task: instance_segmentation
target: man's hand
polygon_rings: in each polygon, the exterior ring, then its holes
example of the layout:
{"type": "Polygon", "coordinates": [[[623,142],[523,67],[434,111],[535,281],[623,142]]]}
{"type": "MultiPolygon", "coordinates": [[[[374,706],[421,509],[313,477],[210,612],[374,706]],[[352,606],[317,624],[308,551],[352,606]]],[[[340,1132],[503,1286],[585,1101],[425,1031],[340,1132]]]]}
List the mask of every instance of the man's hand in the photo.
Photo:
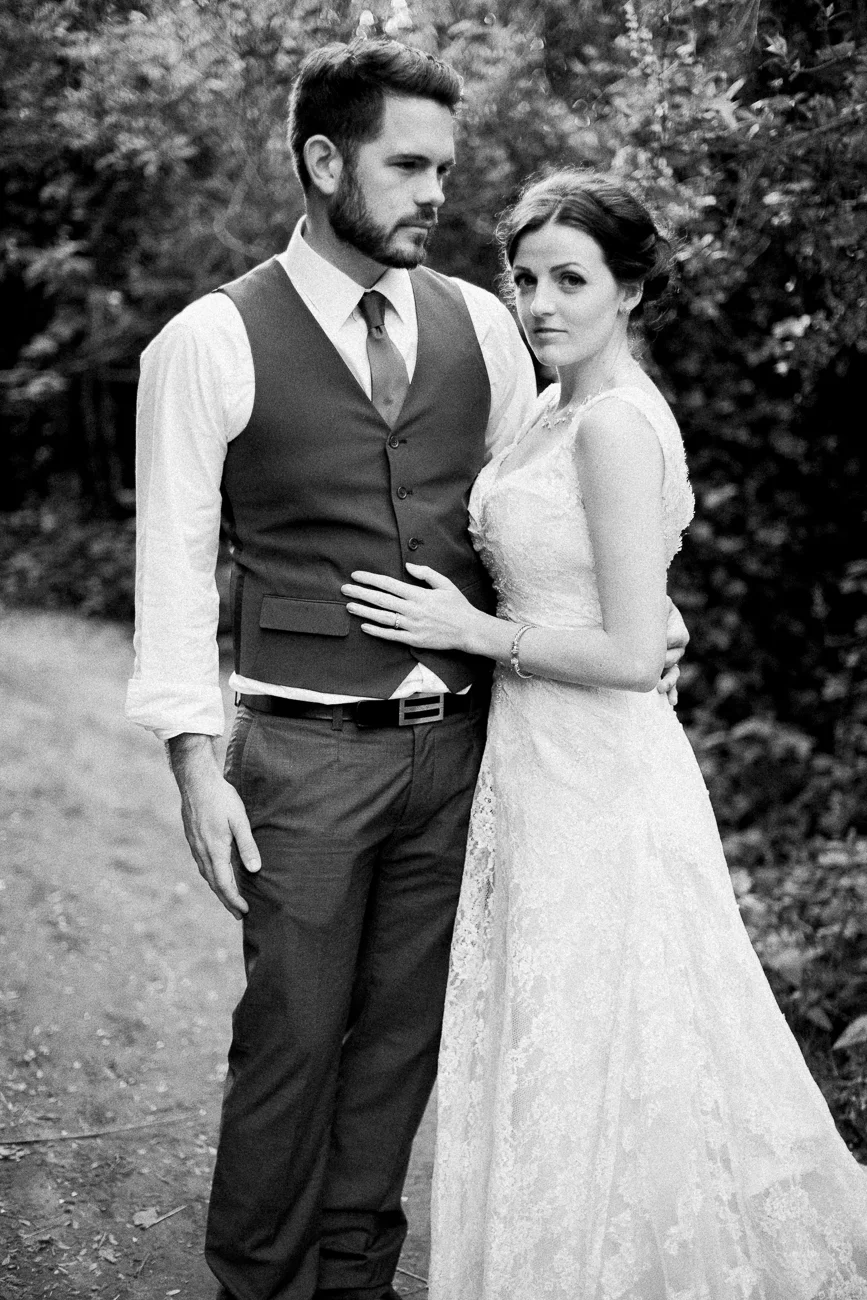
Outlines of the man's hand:
{"type": "Polygon", "coordinates": [[[167,744],[170,762],[181,794],[183,823],[187,841],[200,873],[229,912],[238,920],[249,910],[238,889],[233,868],[233,860],[240,861],[247,871],[257,872],[261,864],[245,809],[238,793],[222,776],[215,756],[213,739],[206,735],[187,733],[171,738],[167,744]]]}
{"type": "Polygon", "coordinates": [[[657,686],[659,692],[666,695],[672,707],[676,706],[678,698],[677,683],[680,673],[678,664],[683,655],[690,638],[688,630],[678,609],[669,598],[669,607],[666,632],[667,644],[663,674],[657,686]]]}

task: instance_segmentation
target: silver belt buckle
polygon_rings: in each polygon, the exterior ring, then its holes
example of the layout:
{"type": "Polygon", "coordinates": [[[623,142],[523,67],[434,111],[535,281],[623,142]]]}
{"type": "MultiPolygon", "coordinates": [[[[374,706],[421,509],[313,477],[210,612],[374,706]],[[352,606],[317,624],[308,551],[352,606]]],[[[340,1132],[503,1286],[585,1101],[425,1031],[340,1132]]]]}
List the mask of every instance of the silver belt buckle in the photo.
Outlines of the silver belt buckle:
{"type": "Polygon", "coordinates": [[[422,723],[437,722],[444,718],[444,708],[445,694],[423,696],[410,696],[399,699],[398,725],[402,727],[418,725],[422,723]]]}

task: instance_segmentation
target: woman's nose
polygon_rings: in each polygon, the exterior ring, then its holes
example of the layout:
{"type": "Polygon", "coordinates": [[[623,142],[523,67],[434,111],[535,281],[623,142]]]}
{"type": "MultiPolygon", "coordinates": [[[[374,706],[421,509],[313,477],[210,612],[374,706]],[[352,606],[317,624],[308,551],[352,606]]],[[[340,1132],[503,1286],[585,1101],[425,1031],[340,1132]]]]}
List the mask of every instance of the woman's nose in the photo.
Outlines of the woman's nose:
{"type": "Polygon", "coordinates": [[[550,294],[541,286],[537,286],[530,307],[531,312],[534,317],[541,317],[549,315],[553,310],[553,305],[550,294]]]}

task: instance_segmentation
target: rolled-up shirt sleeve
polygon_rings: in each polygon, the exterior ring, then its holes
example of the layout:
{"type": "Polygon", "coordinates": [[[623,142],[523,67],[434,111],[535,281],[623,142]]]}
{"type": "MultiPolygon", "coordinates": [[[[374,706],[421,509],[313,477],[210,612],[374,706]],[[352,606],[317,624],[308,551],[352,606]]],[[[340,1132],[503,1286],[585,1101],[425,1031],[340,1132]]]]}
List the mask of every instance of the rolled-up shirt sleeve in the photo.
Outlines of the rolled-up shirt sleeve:
{"type": "Polygon", "coordinates": [[[185,731],[218,736],[224,725],[217,642],[219,607],[216,576],[221,510],[221,480],[228,442],[247,425],[252,407],[254,375],[246,332],[235,307],[223,294],[212,294],[186,308],[165,327],[143,353],[137,407],[136,491],[137,512],[135,666],[127,691],[126,716],[166,740],[185,731]]]}

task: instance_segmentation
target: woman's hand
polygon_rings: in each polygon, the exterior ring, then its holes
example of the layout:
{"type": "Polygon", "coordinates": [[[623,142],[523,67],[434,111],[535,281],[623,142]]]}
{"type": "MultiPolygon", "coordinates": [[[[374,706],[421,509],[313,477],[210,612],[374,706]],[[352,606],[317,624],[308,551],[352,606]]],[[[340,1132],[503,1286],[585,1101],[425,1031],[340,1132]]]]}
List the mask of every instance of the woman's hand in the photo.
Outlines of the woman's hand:
{"type": "Polygon", "coordinates": [[[659,693],[666,695],[671,706],[676,707],[678,700],[677,682],[680,675],[679,662],[682,657],[690,639],[690,635],[679,611],[669,597],[666,633],[666,651],[663,674],[656,688],[659,693]]]}
{"type": "Polygon", "coordinates": [[[350,613],[366,620],[361,629],[372,636],[427,649],[454,649],[483,654],[478,645],[481,632],[489,617],[474,607],[451,581],[431,568],[409,563],[405,566],[413,577],[429,584],[425,589],[386,576],[360,570],[352,573],[352,582],[341,586],[343,594],[352,598],[347,607],[350,613]]]}

